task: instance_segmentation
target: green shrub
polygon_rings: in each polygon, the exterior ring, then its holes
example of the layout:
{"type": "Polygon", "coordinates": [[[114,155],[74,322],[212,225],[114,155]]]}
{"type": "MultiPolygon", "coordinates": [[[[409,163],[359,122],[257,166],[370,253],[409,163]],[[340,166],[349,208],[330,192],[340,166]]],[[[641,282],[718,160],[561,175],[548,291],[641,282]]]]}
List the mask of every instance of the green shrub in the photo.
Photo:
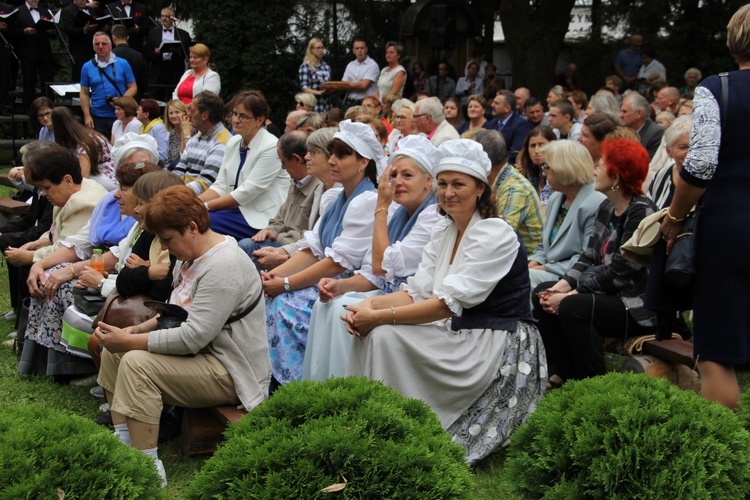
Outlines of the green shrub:
{"type": "Polygon", "coordinates": [[[0,407],[0,499],[48,499],[57,498],[60,491],[66,499],[143,499],[165,498],[160,486],[161,482],[151,459],[138,450],[125,446],[108,430],[80,417],[68,415],[60,411],[32,406],[0,407]]]}
{"type": "Polygon", "coordinates": [[[338,498],[469,498],[473,481],[465,461],[465,450],[450,442],[450,436],[443,431],[436,416],[424,402],[405,398],[394,390],[374,381],[350,377],[318,382],[295,382],[281,388],[272,397],[228,430],[227,439],[192,482],[188,494],[188,498],[263,498],[274,499],[297,498],[324,498],[334,494],[338,498]],[[347,481],[344,491],[332,494],[320,493],[323,488],[342,482],[347,481]]]}
{"type": "Polygon", "coordinates": [[[742,393],[740,397],[740,407],[737,414],[746,430],[750,431],[750,389],[742,393]]]}
{"type": "Polygon", "coordinates": [[[625,499],[682,498],[746,498],[750,490],[750,435],[731,411],[724,407],[701,398],[694,393],[681,390],[662,379],[632,374],[611,373],[604,376],[570,383],[544,397],[525,425],[512,436],[507,465],[519,494],[536,498],[621,498],[625,499]]]}

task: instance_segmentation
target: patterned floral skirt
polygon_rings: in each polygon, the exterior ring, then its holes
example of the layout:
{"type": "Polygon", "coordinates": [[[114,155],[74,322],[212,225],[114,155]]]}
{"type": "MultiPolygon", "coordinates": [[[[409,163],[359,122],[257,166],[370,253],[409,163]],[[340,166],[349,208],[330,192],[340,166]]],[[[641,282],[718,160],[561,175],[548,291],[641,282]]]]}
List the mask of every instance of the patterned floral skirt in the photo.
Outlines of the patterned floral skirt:
{"type": "Polygon", "coordinates": [[[289,293],[281,294],[271,300],[266,299],[267,330],[273,376],[279,383],[284,384],[301,378],[308,333],[312,311],[314,305],[319,296],[316,285],[289,293]]]}

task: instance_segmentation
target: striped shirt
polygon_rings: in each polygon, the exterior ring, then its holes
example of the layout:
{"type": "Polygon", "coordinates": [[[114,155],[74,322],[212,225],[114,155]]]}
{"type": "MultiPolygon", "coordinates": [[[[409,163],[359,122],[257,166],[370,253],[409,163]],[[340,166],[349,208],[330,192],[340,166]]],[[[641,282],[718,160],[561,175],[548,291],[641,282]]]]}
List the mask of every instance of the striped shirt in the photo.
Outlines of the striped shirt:
{"type": "Polygon", "coordinates": [[[190,139],[185,148],[178,163],[172,171],[182,177],[187,186],[198,194],[202,193],[215,182],[223,160],[226,144],[231,135],[222,123],[218,123],[207,134],[198,134],[190,139]]]}

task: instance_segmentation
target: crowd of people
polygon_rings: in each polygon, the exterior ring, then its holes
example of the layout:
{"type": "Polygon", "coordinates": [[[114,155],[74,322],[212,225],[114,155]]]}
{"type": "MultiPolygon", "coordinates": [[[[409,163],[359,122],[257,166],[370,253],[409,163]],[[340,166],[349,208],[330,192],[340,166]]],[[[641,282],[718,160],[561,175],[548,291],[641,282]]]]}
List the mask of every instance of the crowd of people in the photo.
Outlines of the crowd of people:
{"type": "MultiPolygon", "coordinates": [[[[748,361],[747,332],[741,330],[744,270],[726,270],[732,259],[711,259],[712,248],[727,235],[745,178],[736,128],[744,110],[745,72],[732,72],[728,112],[717,76],[700,83],[694,67],[686,71],[684,88],[666,84],[666,74],[636,34],[593,97],[581,92],[574,64],[554,79],[547,96],[532,96],[527,88],[508,89],[479,49],[456,80],[444,60],[432,77],[418,61],[409,73],[402,65],[404,46],[388,41],[382,70],[368,55],[367,41],[356,37],[342,82],[332,82],[322,39],[310,39],[299,73],[300,92],[291,101],[283,133],[271,122],[269,105],[262,90],[246,90],[222,101],[219,75],[207,66],[211,51],[201,43],[189,47],[190,70],[179,69],[180,54],[161,52],[158,38],[133,27],[125,34],[145,43],[144,54],[175,81],[163,113],[154,99],[138,97],[137,79],[127,61],[112,55],[110,36],[90,21],[82,29],[96,57],[81,60],[83,124],[68,109],[42,97],[30,101],[30,120],[40,139],[23,147],[23,168],[10,174],[32,203],[23,216],[0,227],[0,247],[8,262],[13,310],[3,317],[17,319],[21,374],[43,374],[61,382],[94,383],[110,404],[107,419],[120,439],[149,455],[166,482],[157,451],[160,417],[166,405],[195,408],[236,403],[250,412],[280,386],[297,380],[356,375],[379,380],[405,395],[426,401],[473,464],[504,444],[545,394],[566,382],[605,373],[602,337],[623,339],[656,333],[661,320],[648,306],[649,265],[624,258],[620,250],[645,218],[662,208],[665,244],[670,249],[692,207],[701,205],[699,257],[713,263],[700,273],[695,318],[696,356],[708,397],[734,407],[738,401],[733,366],[748,361]],[[81,315],[80,295],[142,303],[151,298],[158,316],[129,323],[108,321],[106,312],[96,328],[77,326],[88,340],[82,348],[72,330],[70,315],[81,315]],[[734,275],[732,311],[705,283],[708,272],[734,275]],[[726,347],[705,335],[718,324],[725,325],[726,347]]],[[[728,44],[742,71],[750,60],[750,7],[743,7],[729,25],[728,44]]],[[[729,229],[736,255],[748,248],[747,237],[729,229]]],[[[163,10],[161,41],[171,40],[171,11],[163,10]]],[[[139,7],[126,0],[114,8],[136,19],[139,7]]],[[[69,9],[92,9],[76,0],[69,9]]],[[[190,40],[177,30],[174,41],[190,40]]]]}

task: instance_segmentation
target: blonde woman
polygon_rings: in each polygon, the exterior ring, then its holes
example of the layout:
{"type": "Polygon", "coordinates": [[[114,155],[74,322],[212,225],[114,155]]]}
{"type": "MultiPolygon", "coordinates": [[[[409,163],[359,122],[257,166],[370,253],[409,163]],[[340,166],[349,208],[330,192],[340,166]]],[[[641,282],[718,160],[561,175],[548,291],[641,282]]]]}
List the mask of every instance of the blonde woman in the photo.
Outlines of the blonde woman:
{"type": "Polygon", "coordinates": [[[181,100],[184,104],[189,105],[195,96],[201,92],[207,90],[219,95],[221,90],[221,82],[219,74],[209,68],[210,50],[206,45],[198,43],[189,48],[189,62],[191,68],[183,74],[173,93],[172,98],[181,100]]]}
{"type": "Polygon", "coordinates": [[[329,81],[331,78],[331,67],[322,59],[325,52],[324,43],[319,38],[312,38],[307,45],[305,56],[299,70],[299,77],[300,87],[303,93],[307,93],[312,95],[316,98],[317,102],[313,110],[318,113],[327,113],[331,108],[331,104],[330,99],[321,88],[322,83],[329,81]]]}
{"type": "Polygon", "coordinates": [[[167,166],[172,167],[179,161],[181,155],[184,150],[187,143],[193,134],[193,128],[187,114],[187,107],[178,98],[169,102],[165,108],[164,116],[163,120],[165,128],[169,134],[167,160],[166,162],[167,166]]]}

